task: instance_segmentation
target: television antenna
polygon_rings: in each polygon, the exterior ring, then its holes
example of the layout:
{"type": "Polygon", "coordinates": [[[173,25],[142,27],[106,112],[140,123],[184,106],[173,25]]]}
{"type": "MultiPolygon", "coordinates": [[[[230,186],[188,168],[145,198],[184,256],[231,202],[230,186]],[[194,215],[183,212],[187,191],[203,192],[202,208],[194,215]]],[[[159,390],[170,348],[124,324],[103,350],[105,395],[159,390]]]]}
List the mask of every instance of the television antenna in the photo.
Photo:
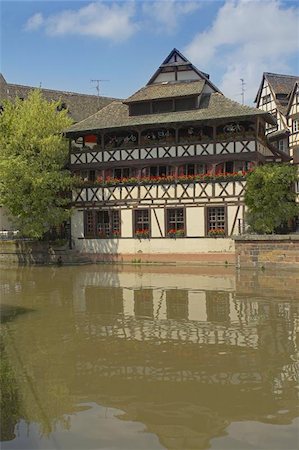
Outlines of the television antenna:
{"type": "Polygon", "coordinates": [[[103,79],[91,79],[90,81],[91,83],[95,83],[95,88],[97,92],[98,102],[98,106],[100,106],[100,83],[103,82],[107,82],[111,80],[103,79]]]}
{"type": "Polygon", "coordinates": [[[243,78],[240,78],[241,84],[241,93],[242,101],[242,105],[244,105],[245,93],[245,83],[243,78]]]}

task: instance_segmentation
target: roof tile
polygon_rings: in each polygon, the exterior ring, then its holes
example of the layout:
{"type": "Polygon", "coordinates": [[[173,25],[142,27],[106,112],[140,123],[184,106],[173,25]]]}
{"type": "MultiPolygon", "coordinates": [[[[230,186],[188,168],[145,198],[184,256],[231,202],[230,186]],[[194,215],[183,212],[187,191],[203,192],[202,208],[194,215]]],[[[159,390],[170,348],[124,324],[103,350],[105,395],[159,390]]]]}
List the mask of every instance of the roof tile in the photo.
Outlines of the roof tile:
{"type": "Polygon", "coordinates": [[[68,133],[107,129],[111,128],[130,127],[141,125],[150,125],[155,124],[160,125],[174,123],[193,121],[201,121],[224,118],[236,118],[262,115],[269,121],[273,121],[272,116],[264,111],[251,107],[242,105],[225,97],[221,93],[204,94],[204,100],[201,108],[193,110],[176,112],[172,112],[160,114],[153,114],[133,116],[129,116],[129,107],[120,101],[115,101],[90,117],[70,127],[66,132],[68,133]]]}

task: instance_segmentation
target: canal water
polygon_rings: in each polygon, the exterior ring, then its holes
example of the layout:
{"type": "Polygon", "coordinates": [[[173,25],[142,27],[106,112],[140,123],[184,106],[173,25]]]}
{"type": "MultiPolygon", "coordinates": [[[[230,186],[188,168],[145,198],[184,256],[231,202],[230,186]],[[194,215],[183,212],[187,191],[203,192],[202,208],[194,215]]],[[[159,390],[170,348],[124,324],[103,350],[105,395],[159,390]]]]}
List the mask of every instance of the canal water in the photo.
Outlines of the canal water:
{"type": "Polygon", "coordinates": [[[269,449],[294,450],[299,447],[298,384],[299,273],[280,273],[239,271],[229,268],[212,268],[157,266],[106,266],[93,265],[80,267],[0,267],[1,319],[1,449],[81,449],[129,450],[158,449],[219,449],[224,450],[269,449]]]}

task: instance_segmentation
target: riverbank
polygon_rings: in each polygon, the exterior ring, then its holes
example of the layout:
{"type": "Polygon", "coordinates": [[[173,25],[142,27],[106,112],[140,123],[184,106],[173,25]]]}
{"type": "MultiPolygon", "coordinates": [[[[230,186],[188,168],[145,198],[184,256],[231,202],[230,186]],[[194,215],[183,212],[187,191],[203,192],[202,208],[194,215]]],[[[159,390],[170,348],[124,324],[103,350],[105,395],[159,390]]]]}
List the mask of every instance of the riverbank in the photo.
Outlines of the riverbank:
{"type": "Polygon", "coordinates": [[[0,262],[6,264],[29,265],[63,265],[100,264],[122,264],[126,265],[133,264],[187,266],[234,266],[238,268],[263,269],[299,269],[299,234],[291,235],[250,235],[236,236],[231,239],[224,239],[229,242],[223,247],[223,238],[204,239],[205,245],[198,245],[198,251],[196,251],[195,241],[193,250],[180,248],[180,252],[169,252],[166,247],[159,249],[156,243],[155,251],[150,251],[145,247],[141,250],[136,243],[130,252],[117,252],[118,247],[115,242],[109,247],[107,242],[101,242],[102,248],[92,248],[81,244],[79,248],[70,249],[67,242],[57,245],[57,243],[31,240],[6,240],[0,241],[0,262]],[[210,248],[206,241],[210,241],[210,248]]]}

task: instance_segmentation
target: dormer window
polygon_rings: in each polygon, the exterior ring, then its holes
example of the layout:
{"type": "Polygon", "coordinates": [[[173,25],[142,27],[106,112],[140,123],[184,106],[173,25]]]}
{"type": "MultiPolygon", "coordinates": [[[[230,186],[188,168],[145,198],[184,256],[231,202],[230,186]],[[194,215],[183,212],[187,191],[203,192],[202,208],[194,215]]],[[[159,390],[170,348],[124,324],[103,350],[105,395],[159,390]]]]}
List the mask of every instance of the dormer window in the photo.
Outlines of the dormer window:
{"type": "Polygon", "coordinates": [[[193,96],[183,97],[167,99],[161,99],[157,100],[145,101],[133,103],[129,105],[130,111],[131,116],[151,114],[157,114],[178,111],[184,111],[193,110],[198,107],[198,94],[193,96]]]}
{"type": "Polygon", "coordinates": [[[173,100],[171,99],[169,100],[161,100],[153,101],[153,113],[160,113],[169,112],[173,111],[173,100]]]}
{"type": "Polygon", "coordinates": [[[175,110],[178,111],[184,111],[194,109],[197,107],[197,97],[187,97],[185,98],[176,99],[175,102],[175,110]]]}
{"type": "Polygon", "coordinates": [[[150,114],[151,110],[151,107],[150,102],[141,102],[139,103],[131,104],[130,107],[130,115],[133,116],[150,114]]]}
{"type": "Polygon", "coordinates": [[[276,99],[281,100],[287,99],[287,94],[283,93],[278,93],[280,94],[276,94],[276,99]]]}

